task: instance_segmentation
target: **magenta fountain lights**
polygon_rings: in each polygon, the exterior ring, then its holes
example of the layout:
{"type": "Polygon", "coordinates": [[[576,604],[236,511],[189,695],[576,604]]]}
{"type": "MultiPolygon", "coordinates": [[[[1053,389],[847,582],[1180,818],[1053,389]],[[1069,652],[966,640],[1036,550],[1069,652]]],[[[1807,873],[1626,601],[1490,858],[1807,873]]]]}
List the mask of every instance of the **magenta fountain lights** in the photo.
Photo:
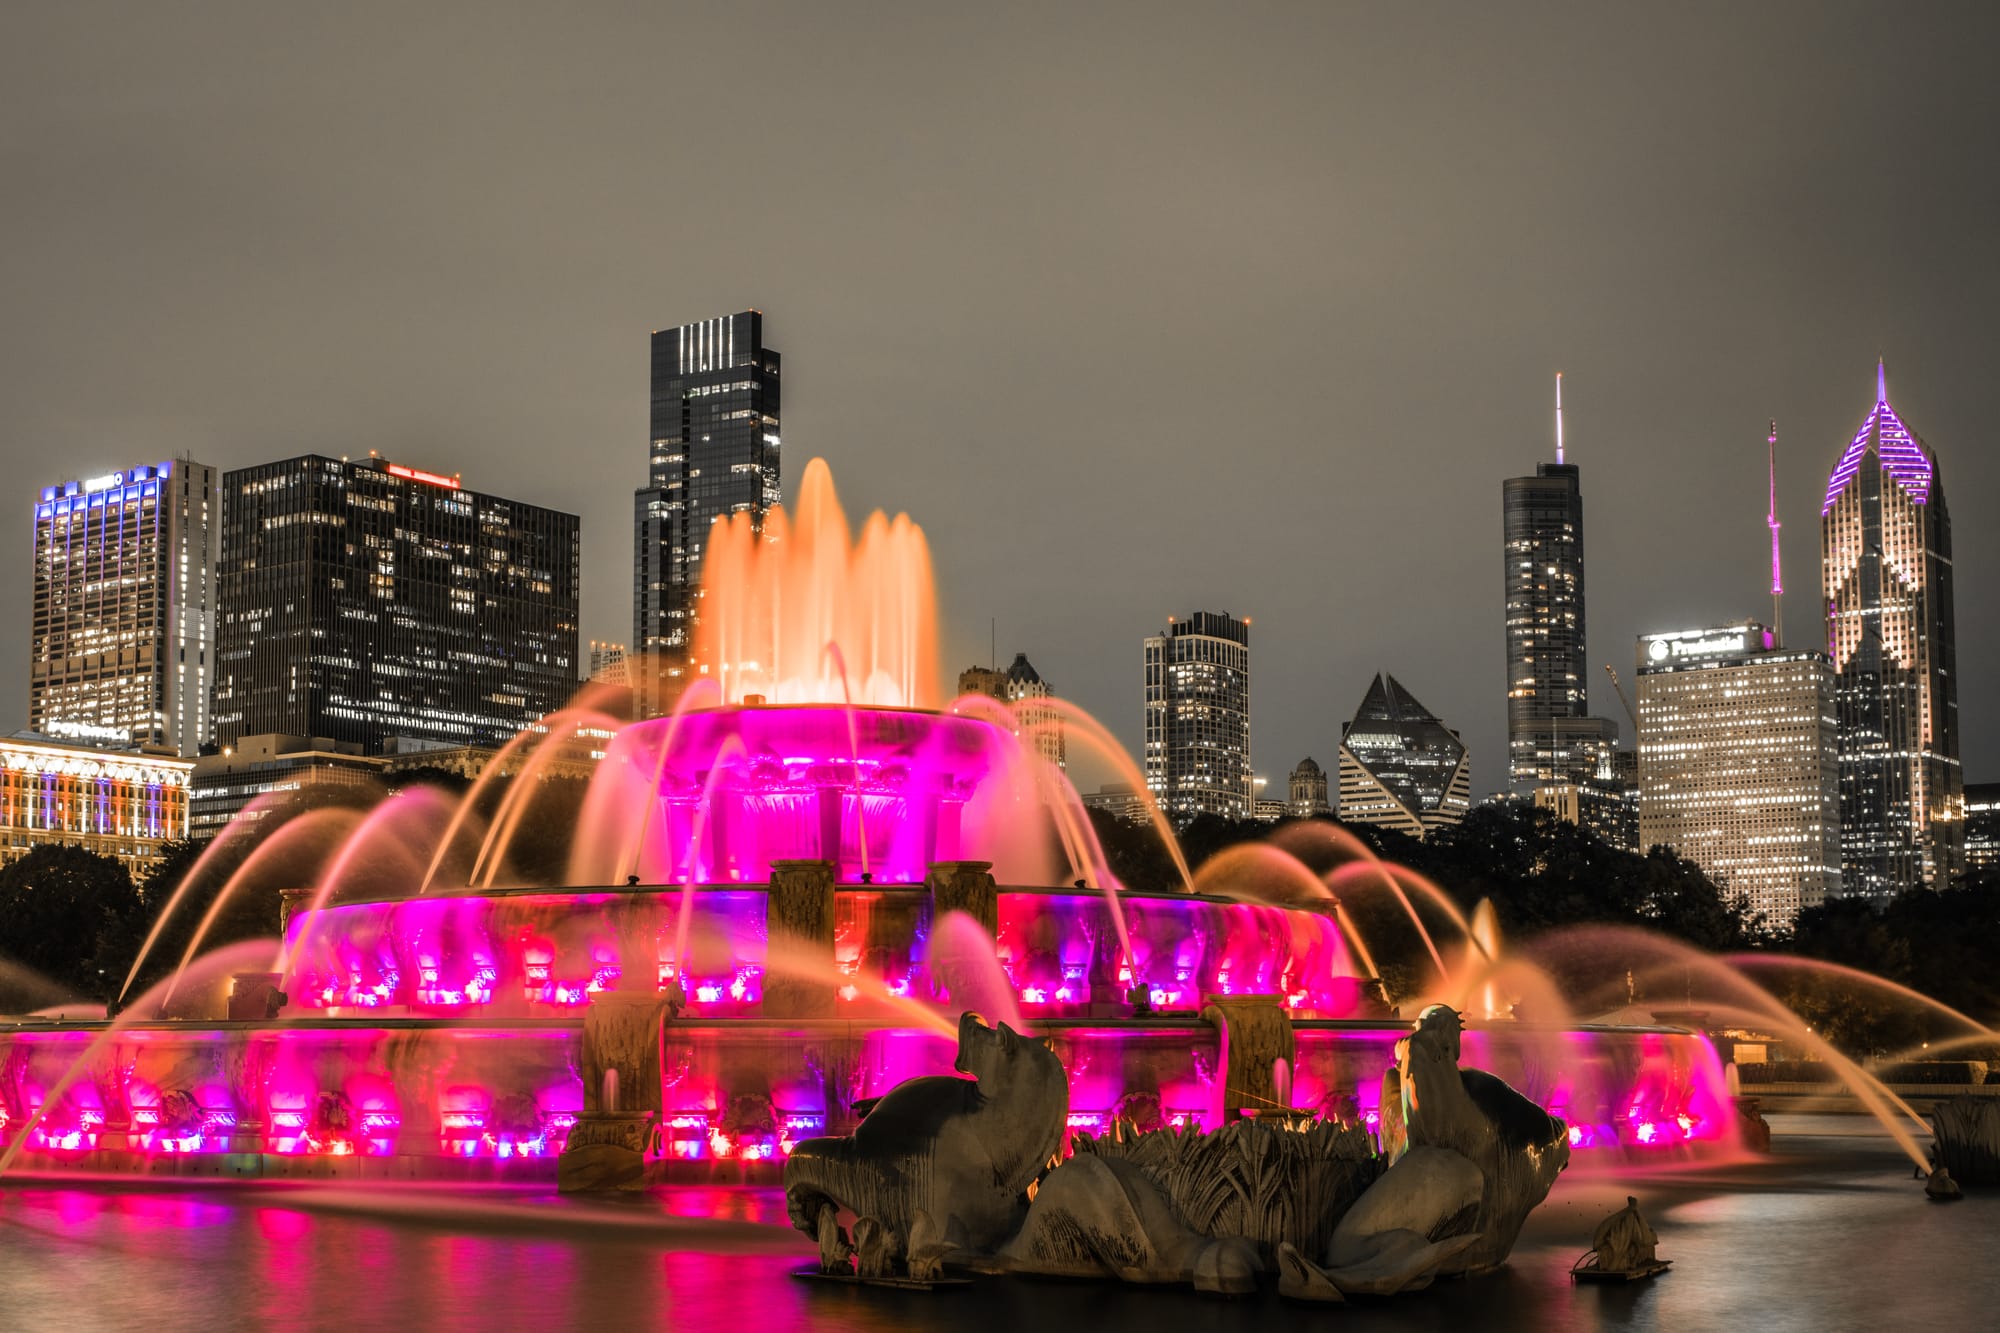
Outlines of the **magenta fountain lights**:
{"type": "MultiPolygon", "coordinates": [[[[991,967],[953,971],[947,950],[934,971],[931,868],[958,858],[1007,860],[1005,834],[1031,812],[996,797],[1020,748],[1002,728],[972,718],[896,709],[857,709],[855,733],[838,707],[730,707],[683,715],[662,765],[667,727],[640,723],[618,739],[631,762],[607,772],[646,775],[646,794],[614,776],[594,817],[614,832],[641,796],[661,804],[660,847],[640,861],[662,871],[687,865],[674,840],[693,837],[692,800],[709,800],[695,881],[417,893],[414,885],[354,885],[336,901],[299,912],[287,929],[287,1016],[272,1022],[135,1024],[98,1043],[104,1025],[0,1025],[0,1147],[23,1134],[24,1163],[44,1169],[215,1171],[226,1161],[263,1176],[322,1175],[350,1157],[360,1172],[546,1179],[585,1107],[584,1013],[611,991],[674,997],[684,1006],[665,1030],[652,1170],[664,1181],[772,1180],[796,1142],[847,1126],[851,1105],[913,1075],[950,1073],[954,1042],[912,1018],[993,1002],[993,985],[1011,990],[1020,1020],[1054,1041],[1072,1080],[1071,1127],[1097,1133],[1121,1116],[1148,1125],[1213,1126],[1226,1052],[1201,1011],[1214,998],[1258,997],[1283,1009],[1298,1036],[1293,1106],[1368,1121],[1403,1022],[1363,1018],[1365,977],[1329,906],[1281,907],[1190,893],[1120,893],[1123,933],[1102,893],[1037,881],[997,885],[991,967]],[[770,942],[773,862],[834,861],[832,941],[823,969],[831,1010],[811,1019],[766,1013],[772,978],[800,976],[770,942]],[[859,878],[863,801],[872,879],[859,878]]],[[[1575,1148],[1639,1152],[1734,1143],[1735,1124],[1713,1048],[1699,1033],[1653,1029],[1560,1029],[1497,1021],[1467,1035],[1484,1065],[1516,1080],[1548,1070],[1546,1102],[1571,1121],[1575,1148]]]]}
{"type": "Polygon", "coordinates": [[[1860,469],[1872,443],[1881,465],[1916,505],[1926,504],[1935,471],[1928,455],[1891,406],[1886,395],[1886,374],[1882,363],[1878,362],[1878,398],[1831,473],[1821,513],[1829,512],[1860,469]]]}

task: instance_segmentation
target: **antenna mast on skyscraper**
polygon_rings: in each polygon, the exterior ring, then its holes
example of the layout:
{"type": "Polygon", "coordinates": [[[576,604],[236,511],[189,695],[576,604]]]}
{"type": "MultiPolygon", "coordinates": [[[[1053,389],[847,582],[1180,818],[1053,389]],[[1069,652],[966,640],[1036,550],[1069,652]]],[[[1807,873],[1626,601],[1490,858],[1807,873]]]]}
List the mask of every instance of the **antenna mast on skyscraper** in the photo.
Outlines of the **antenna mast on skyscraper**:
{"type": "Polygon", "coordinates": [[[1776,512],[1775,487],[1775,469],[1776,423],[1772,420],[1767,441],[1768,455],[1769,504],[1767,514],[1767,523],[1771,540],[1771,590],[1773,601],[1773,646],[1782,646],[1782,583],[1780,537],[1780,524],[1776,512]]]}
{"type": "Polygon", "coordinates": [[[1562,372],[1556,372],[1556,461],[1558,465],[1564,464],[1564,444],[1561,389],[1562,383],[1562,372]]]}

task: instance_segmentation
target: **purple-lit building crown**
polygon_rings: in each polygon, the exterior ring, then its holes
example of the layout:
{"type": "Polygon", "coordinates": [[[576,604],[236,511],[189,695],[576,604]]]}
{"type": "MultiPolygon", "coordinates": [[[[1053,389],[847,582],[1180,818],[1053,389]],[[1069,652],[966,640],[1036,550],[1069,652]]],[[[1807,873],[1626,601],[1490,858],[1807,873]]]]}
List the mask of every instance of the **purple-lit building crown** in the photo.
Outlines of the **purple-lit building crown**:
{"type": "Polygon", "coordinates": [[[1887,399],[1885,367],[1878,361],[1878,392],[1876,401],[1830,475],[1821,513],[1827,514],[1854,481],[1868,455],[1874,453],[1881,470],[1890,476],[1915,505],[1927,504],[1935,476],[1935,462],[1920,438],[1910,431],[1887,399]]]}

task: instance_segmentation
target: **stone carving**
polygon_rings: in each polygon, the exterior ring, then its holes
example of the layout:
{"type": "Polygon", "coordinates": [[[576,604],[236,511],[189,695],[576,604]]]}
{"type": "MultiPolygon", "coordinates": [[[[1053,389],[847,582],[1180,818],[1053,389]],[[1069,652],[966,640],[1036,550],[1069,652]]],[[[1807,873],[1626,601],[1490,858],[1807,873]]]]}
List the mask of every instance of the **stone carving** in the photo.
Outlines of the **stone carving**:
{"type": "Polygon", "coordinates": [[[1592,1249],[1596,1256],[1598,1269],[1607,1273],[1630,1274],[1644,1273],[1657,1267],[1657,1238],[1651,1227],[1638,1212],[1635,1197],[1627,1196],[1626,1207],[1612,1214],[1597,1226],[1593,1234],[1592,1249]]]}
{"type": "MultiPolygon", "coordinates": [[[[1260,1273],[1275,1266],[1283,1293],[1321,1302],[1419,1289],[1439,1276],[1499,1262],[1567,1159],[1566,1128],[1489,1074],[1458,1070],[1459,1016],[1442,1006],[1428,1010],[1399,1049],[1398,1104],[1383,1109],[1408,1135],[1392,1165],[1360,1126],[1332,1120],[1233,1119],[1214,1132],[1167,1128],[1144,1132],[1122,1119],[1103,1138],[1077,1133],[1068,1159],[1054,1164],[1067,1115],[1067,1076],[1046,1045],[966,1014],[960,1021],[958,1068],[975,1079],[912,1079],[865,1108],[854,1135],[802,1142],[785,1167],[786,1203],[793,1224],[819,1241],[822,1271],[888,1281],[935,1281],[947,1257],[995,1271],[1168,1283],[1227,1294],[1254,1291],[1260,1273]],[[858,1217],[851,1242],[837,1222],[842,1208],[858,1217]]],[[[1635,1213],[1606,1243],[1638,1250],[1652,1239],[1635,1213]]]]}
{"type": "MultiPolygon", "coordinates": [[[[795,949],[802,958],[832,960],[835,937],[835,869],[831,861],[773,860],[767,900],[767,928],[775,947],[795,949]]],[[[765,975],[762,1010],[764,1016],[785,1018],[830,1017],[835,1013],[835,988],[825,981],[773,971],[765,975]]]]}
{"type": "Polygon", "coordinates": [[[1383,1171],[1365,1129],[1324,1119],[1293,1127],[1260,1120],[1233,1121],[1211,1134],[1193,1128],[1137,1133],[1124,1124],[1102,1139],[1076,1134],[1072,1146],[1077,1158],[1090,1155],[1129,1161],[1160,1189],[1176,1215],[1196,1234],[1208,1237],[1243,1236],[1254,1242],[1265,1261],[1274,1260],[1278,1244],[1289,1242],[1309,1253],[1320,1253],[1336,1223],[1383,1171]]]}
{"type": "Polygon", "coordinates": [[[932,921],[940,921],[951,911],[963,912],[979,924],[990,938],[998,935],[998,891],[990,862],[974,861],[942,861],[929,864],[924,884],[931,897],[930,916],[932,921]]]}
{"type": "Polygon", "coordinates": [[[1068,1277],[1115,1277],[1134,1282],[1192,1282],[1196,1255],[1206,1242],[1176,1217],[1158,1188],[1131,1162],[1082,1153],[1053,1170],[1040,1185],[1021,1232],[999,1253],[1004,1266],[1014,1271],[1068,1277]]]}
{"type": "Polygon", "coordinates": [[[1474,1227],[1481,1239],[1439,1270],[1446,1274],[1492,1268],[1505,1260],[1528,1213],[1541,1203],[1570,1158],[1566,1125],[1494,1075],[1477,1069],[1459,1069],[1462,1024],[1457,1011],[1435,1004],[1421,1014],[1412,1035],[1398,1043],[1403,1122],[1409,1145],[1447,1148],[1467,1158],[1483,1175],[1484,1189],[1474,1227]]]}
{"type": "Polygon", "coordinates": [[[1309,1261],[1298,1247],[1286,1246],[1279,1259],[1281,1293],[1303,1300],[1339,1301],[1348,1295],[1386,1295],[1421,1289],[1483,1238],[1474,1227],[1484,1189],[1483,1174],[1466,1157],[1449,1149],[1419,1146],[1406,1151],[1339,1220],[1324,1252],[1324,1267],[1309,1261]]]}
{"type": "Polygon", "coordinates": [[[994,1029],[969,1012],[960,1019],[957,1069],[973,1078],[927,1077],[901,1083],[869,1109],[851,1136],[805,1140],[795,1148],[783,1171],[789,1216],[798,1229],[821,1240],[823,1263],[830,1253],[824,1214],[845,1207],[858,1217],[855,1241],[863,1271],[908,1252],[919,1213],[928,1214],[924,1244],[991,1253],[1017,1233],[1028,1207],[1027,1191],[1059,1150],[1067,1118],[1067,1082],[1060,1063],[1045,1042],[1020,1036],[1003,1023],[994,1029]],[[876,1224],[864,1242],[861,1222],[876,1224]]]}
{"type": "Polygon", "coordinates": [[[1951,1176],[1948,1168],[1940,1166],[1933,1169],[1926,1177],[1925,1190],[1926,1196],[1933,1201],[1943,1202],[1954,1201],[1963,1198],[1963,1190],[1951,1176]]]}
{"type": "Polygon", "coordinates": [[[1932,1157],[1957,1182],[1976,1185],[2000,1185],[2000,1099],[1978,1096],[1962,1095],[1939,1101],[1931,1112],[1933,1139],[1932,1157]]]}

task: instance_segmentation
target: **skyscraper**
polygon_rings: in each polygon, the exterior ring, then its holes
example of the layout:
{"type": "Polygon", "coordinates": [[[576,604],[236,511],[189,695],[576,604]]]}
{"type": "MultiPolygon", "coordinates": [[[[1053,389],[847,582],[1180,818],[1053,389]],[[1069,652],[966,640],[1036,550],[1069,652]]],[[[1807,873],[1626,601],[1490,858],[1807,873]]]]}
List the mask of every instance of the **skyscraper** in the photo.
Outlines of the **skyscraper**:
{"type": "Polygon", "coordinates": [[[1838,769],[1833,674],[1823,652],[1777,647],[1775,633],[1753,622],[1731,626],[1644,635],[1638,641],[1638,716],[1640,771],[1640,843],[1667,846],[1701,866],[1726,895],[1781,925],[1840,889],[1838,769]]]}
{"type": "Polygon", "coordinates": [[[32,651],[29,678],[29,726],[45,736],[103,744],[164,746],[190,758],[210,736],[209,708],[214,637],[214,582],[220,527],[214,468],[180,459],[44,488],[36,505],[32,651]]]}
{"type": "Polygon", "coordinates": [[[1822,591],[1839,718],[1842,894],[1882,899],[1914,887],[1944,888],[1964,865],[1964,795],[1959,756],[1950,523],[1937,458],[1897,415],[1886,395],[1886,373],[1878,362],[1877,399],[1831,472],[1822,509],[1822,591]]]}
{"type": "Polygon", "coordinates": [[[276,734],[358,744],[370,755],[405,747],[499,744],[568,700],[577,688],[579,544],[576,516],[466,490],[457,479],[371,457],[353,462],[310,455],[226,473],[222,483],[224,536],[220,569],[215,724],[217,742],[229,746],[242,736],[276,734]]]}
{"type": "Polygon", "coordinates": [[[1618,759],[1618,724],[1588,714],[1583,512],[1579,467],[1566,461],[1562,429],[1561,378],[1557,377],[1556,462],[1538,464],[1534,475],[1507,479],[1503,484],[1503,540],[1508,719],[1508,788],[1516,798],[1532,799],[1619,841],[1614,835],[1620,798],[1613,795],[1618,759]],[[1589,813],[1601,807],[1608,811],[1602,818],[1589,813]]]}
{"type": "Polygon", "coordinates": [[[1352,721],[1344,727],[1339,757],[1339,818],[1345,823],[1382,824],[1421,839],[1435,828],[1458,825],[1470,807],[1470,768],[1468,752],[1458,737],[1391,676],[1377,673],[1352,721]]]}
{"type": "Polygon", "coordinates": [[[1031,735],[1035,752],[1059,769],[1066,769],[1066,740],[1060,716],[1048,705],[1036,702],[1053,698],[1053,688],[1042,678],[1023,653],[1018,653],[1006,669],[971,667],[959,674],[958,694],[981,694],[1011,706],[1019,725],[1017,732],[1025,732],[1031,735]]]}
{"type": "Polygon", "coordinates": [[[1145,685],[1144,760],[1147,785],[1164,814],[1179,823],[1207,813],[1240,820],[1250,817],[1254,797],[1251,768],[1249,622],[1223,613],[1197,612],[1185,620],[1170,619],[1164,632],[1144,640],[1145,685]]]}
{"type": "Polygon", "coordinates": [[[699,613],[700,573],[709,530],[716,518],[747,511],[760,532],[765,513],[781,499],[780,356],[763,344],[762,315],[755,310],[654,332],[651,344],[650,453],[647,485],[635,492],[634,651],[638,658],[633,681],[643,713],[665,712],[685,675],[699,613]]]}

